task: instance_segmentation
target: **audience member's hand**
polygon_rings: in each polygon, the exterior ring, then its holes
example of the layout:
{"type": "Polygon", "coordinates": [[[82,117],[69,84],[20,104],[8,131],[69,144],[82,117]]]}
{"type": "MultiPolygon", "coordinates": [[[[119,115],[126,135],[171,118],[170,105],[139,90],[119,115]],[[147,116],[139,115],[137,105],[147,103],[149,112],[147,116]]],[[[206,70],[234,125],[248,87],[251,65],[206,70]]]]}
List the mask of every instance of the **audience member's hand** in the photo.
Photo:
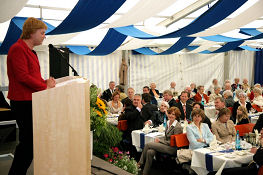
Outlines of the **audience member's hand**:
{"type": "Polygon", "coordinates": [[[160,139],[159,138],[155,138],[154,142],[155,141],[157,143],[161,142],[160,141],[160,139]]]}
{"type": "Polygon", "coordinates": [[[144,125],[149,124],[147,125],[151,125],[151,120],[150,122],[149,120],[145,122],[144,125]]]}
{"type": "Polygon", "coordinates": [[[143,106],[140,102],[137,107],[141,109],[142,109],[143,106]]]}
{"type": "Polygon", "coordinates": [[[203,140],[204,139],[199,139],[201,138],[197,139],[197,142],[201,142],[202,144],[203,140]]]}
{"type": "Polygon", "coordinates": [[[50,78],[46,80],[47,88],[47,89],[55,87],[56,83],[55,79],[52,77],[50,77],[50,78]]]}

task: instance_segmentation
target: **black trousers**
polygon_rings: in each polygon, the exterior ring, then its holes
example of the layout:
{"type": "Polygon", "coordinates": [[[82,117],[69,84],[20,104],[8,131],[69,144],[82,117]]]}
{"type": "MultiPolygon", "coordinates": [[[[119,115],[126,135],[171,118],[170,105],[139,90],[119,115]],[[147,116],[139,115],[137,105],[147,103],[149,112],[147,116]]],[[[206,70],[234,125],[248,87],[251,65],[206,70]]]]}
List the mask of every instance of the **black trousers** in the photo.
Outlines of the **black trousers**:
{"type": "Polygon", "coordinates": [[[32,116],[32,101],[10,101],[12,114],[13,114],[16,120],[17,124],[19,128],[19,143],[16,147],[16,148],[12,165],[9,171],[9,175],[26,175],[28,169],[33,159],[33,137],[32,116]]]}

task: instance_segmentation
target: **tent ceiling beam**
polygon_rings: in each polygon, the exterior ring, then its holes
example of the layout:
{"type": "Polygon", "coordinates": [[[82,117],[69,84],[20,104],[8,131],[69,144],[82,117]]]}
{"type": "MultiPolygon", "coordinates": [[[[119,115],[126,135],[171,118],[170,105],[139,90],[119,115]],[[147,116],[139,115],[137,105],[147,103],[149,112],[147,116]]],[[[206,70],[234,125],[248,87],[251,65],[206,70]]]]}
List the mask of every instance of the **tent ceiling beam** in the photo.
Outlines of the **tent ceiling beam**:
{"type": "Polygon", "coordinates": [[[163,26],[167,27],[179,20],[184,18],[190,14],[196,11],[212,2],[216,0],[199,0],[194,3],[190,5],[178,12],[173,15],[169,18],[163,21],[158,24],[159,26],[163,26]]]}

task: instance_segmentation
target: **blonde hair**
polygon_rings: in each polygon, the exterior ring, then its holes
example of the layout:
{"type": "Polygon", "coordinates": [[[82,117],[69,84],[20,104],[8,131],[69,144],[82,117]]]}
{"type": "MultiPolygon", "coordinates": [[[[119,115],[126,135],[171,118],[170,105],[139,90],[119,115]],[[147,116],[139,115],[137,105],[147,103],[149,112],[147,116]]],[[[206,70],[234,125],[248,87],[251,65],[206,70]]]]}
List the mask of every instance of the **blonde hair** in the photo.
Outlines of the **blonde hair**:
{"type": "Polygon", "coordinates": [[[239,106],[238,109],[239,110],[243,113],[240,115],[237,114],[236,118],[237,118],[238,123],[243,119],[248,119],[248,113],[246,107],[242,106],[239,106]]]}
{"type": "Polygon", "coordinates": [[[34,33],[39,29],[43,29],[47,30],[47,28],[46,24],[42,21],[32,17],[29,18],[24,22],[23,29],[22,33],[20,37],[22,39],[30,39],[31,36],[30,35],[34,33]]]}

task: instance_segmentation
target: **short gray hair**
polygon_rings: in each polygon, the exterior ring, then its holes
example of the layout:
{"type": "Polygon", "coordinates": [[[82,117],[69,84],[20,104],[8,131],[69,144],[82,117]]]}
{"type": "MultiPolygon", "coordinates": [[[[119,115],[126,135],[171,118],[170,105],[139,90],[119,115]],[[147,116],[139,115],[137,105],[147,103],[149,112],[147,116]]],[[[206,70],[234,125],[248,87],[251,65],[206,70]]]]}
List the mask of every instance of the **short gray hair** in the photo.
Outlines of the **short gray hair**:
{"type": "Polygon", "coordinates": [[[256,88],[253,89],[253,92],[260,93],[258,94],[262,95],[262,90],[261,89],[256,87],[256,88]]]}
{"type": "Polygon", "coordinates": [[[241,89],[238,89],[235,91],[237,96],[238,96],[242,93],[243,93],[245,92],[241,89]]]}
{"type": "Polygon", "coordinates": [[[224,95],[231,96],[233,97],[233,92],[232,94],[231,90],[227,90],[223,92],[223,97],[224,95]]]}
{"type": "Polygon", "coordinates": [[[242,96],[245,98],[247,97],[247,94],[243,92],[241,93],[239,93],[239,97],[242,96]]]}
{"type": "Polygon", "coordinates": [[[168,109],[170,107],[168,103],[169,102],[163,101],[161,101],[160,105],[161,107],[161,104],[165,104],[165,107],[166,105],[168,109]]]}
{"type": "Polygon", "coordinates": [[[215,85],[214,90],[220,89],[222,87],[218,86],[216,86],[215,85]]]}

